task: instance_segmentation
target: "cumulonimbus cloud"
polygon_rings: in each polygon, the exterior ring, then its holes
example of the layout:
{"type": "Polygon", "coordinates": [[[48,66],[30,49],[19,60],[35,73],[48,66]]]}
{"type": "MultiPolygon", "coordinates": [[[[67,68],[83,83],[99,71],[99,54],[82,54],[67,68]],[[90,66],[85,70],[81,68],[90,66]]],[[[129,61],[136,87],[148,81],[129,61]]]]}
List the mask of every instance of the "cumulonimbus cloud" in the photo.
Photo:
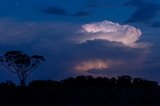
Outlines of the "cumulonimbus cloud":
{"type": "Polygon", "coordinates": [[[82,35],[77,37],[79,43],[80,41],[81,43],[85,42],[89,40],[93,40],[98,39],[111,41],[123,43],[125,45],[130,47],[134,47],[139,48],[139,47],[143,47],[146,45],[143,43],[137,43],[137,42],[140,38],[142,36],[142,32],[138,29],[132,26],[128,25],[121,25],[117,23],[114,23],[110,21],[104,20],[106,21],[99,22],[95,22],[82,25],[82,29],[81,33],[82,35]]]}
{"type": "Polygon", "coordinates": [[[126,61],[130,60],[131,65],[139,63],[140,65],[140,61],[145,59],[146,55],[150,52],[148,52],[150,45],[149,43],[140,42],[139,40],[142,36],[142,32],[138,29],[132,26],[128,25],[120,25],[120,24],[105,20],[106,21],[98,22],[88,23],[81,26],[82,28],[79,33],[79,36],[77,33],[76,37],[73,37],[73,41],[74,39],[78,44],[89,45],[91,45],[86,47],[85,48],[90,50],[90,54],[84,53],[88,56],[91,54],[94,58],[91,58],[86,57],[86,60],[80,62],[76,64],[75,69],[75,70],[82,71],[87,71],[95,69],[96,70],[110,70],[115,69],[114,65],[115,66],[117,67],[123,65],[125,66],[127,63],[128,67],[129,65],[126,61]],[[95,53],[93,52],[97,52],[95,56],[92,55],[95,53]],[[103,59],[101,58],[103,53],[103,59]],[[140,60],[138,60],[134,58],[138,58],[140,60]],[[140,55],[135,55],[137,53],[140,55]],[[97,48],[92,48],[92,47],[96,47],[97,48]],[[128,56],[128,57],[125,56],[129,55],[128,56]],[[94,59],[96,57],[98,58],[94,59]],[[103,45],[98,45],[101,44],[103,45]],[[104,49],[99,49],[102,48],[104,49]]]}
{"type": "Polygon", "coordinates": [[[130,45],[137,44],[139,48],[140,42],[137,42],[141,36],[141,31],[131,26],[125,25],[121,25],[108,21],[99,22],[95,22],[87,24],[81,26],[69,23],[40,23],[20,22],[0,19],[0,44],[2,47],[2,49],[5,48],[19,47],[32,52],[39,53],[45,56],[47,61],[47,65],[42,68],[49,67],[47,70],[46,76],[50,75],[56,73],[57,76],[54,75],[54,79],[55,77],[59,78],[60,75],[62,75],[60,78],[67,76],[76,75],[97,74],[101,73],[102,75],[106,75],[114,73],[120,73],[123,69],[122,73],[127,70],[132,71],[135,67],[135,70],[141,68],[142,61],[146,61],[146,57],[148,54],[148,49],[143,48],[138,49],[130,45]],[[72,39],[78,42],[71,42],[72,39]],[[26,49],[23,45],[27,45],[26,49]],[[77,31],[82,31],[78,34],[77,31]]]}

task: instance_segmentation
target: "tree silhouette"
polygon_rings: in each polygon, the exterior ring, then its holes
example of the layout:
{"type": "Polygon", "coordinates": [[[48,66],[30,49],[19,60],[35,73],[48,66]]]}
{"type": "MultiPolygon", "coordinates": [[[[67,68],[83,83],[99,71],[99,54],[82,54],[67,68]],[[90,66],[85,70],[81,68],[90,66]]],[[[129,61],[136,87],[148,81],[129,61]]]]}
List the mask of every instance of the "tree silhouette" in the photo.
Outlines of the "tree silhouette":
{"type": "Polygon", "coordinates": [[[158,82],[154,81],[150,81],[145,79],[139,78],[134,78],[133,81],[133,86],[136,87],[157,87],[158,86],[158,82]]]}
{"type": "Polygon", "coordinates": [[[42,56],[36,55],[30,56],[26,54],[21,51],[10,51],[6,52],[3,56],[0,57],[0,65],[4,66],[7,70],[18,75],[20,81],[20,85],[23,86],[25,86],[25,82],[27,78],[30,74],[31,72],[35,71],[40,64],[40,62],[45,61],[44,57],[42,56]]]}
{"type": "Polygon", "coordinates": [[[117,82],[118,86],[126,87],[127,85],[127,87],[131,86],[132,78],[132,77],[125,75],[126,76],[122,76],[118,77],[118,78],[117,82]]]}

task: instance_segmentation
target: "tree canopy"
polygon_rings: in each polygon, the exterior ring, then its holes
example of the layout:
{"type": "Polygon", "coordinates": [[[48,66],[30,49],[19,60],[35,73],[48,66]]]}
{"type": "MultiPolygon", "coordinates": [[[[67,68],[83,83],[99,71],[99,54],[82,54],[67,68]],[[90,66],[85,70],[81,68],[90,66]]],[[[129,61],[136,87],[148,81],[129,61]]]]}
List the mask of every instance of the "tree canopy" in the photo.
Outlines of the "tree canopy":
{"type": "Polygon", "coordinates": [[[10,51],[6,52],[3,56],[0,57],[0,65],[4,66],[7,70],[13,73],[17,74],[20,80],[20,85],[24,86],[25,85],[25,81],[30,74],[31,72],[35,71],[42,61],[45,61],[45,58],[42,56],[36,55],[30,56],[21,51],[10,51]]]}

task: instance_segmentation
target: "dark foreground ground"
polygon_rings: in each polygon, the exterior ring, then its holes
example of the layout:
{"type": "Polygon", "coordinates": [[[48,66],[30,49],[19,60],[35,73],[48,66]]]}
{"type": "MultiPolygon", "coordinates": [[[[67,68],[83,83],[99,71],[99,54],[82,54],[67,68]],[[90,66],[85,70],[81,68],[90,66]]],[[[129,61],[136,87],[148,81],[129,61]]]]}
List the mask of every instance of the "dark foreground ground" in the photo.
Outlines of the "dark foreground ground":
{"type": "Polygon", "coordinates": [[[0,106],[160,106],[160,88],[115,88],[95,87],[57,87],[52,89],[46,88],[48,89],[40,88],[24,88],[0,89],[0,106]]]}

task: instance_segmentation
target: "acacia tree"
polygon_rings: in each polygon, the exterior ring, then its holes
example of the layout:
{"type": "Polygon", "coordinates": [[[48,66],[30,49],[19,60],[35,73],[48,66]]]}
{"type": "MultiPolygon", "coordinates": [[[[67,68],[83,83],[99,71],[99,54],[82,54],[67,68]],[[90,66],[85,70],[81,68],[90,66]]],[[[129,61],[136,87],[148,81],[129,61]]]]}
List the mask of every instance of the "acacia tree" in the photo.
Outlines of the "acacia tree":
{"type": "Polygon", "coordinates": [[[4,66],[7,70],[13,73],[17,74],[20,81],[20,85],[23,86],[25,86],[25,83],[27,78],[30,74],[31,73],[34,71],[35,71],[42,61],[45,61],[45,58],[42,56],[36,55],[30,56],[26,54],[21,51],[10,51],[6,52],[3,56],[0,57],[0,65],[4,66]]]}

